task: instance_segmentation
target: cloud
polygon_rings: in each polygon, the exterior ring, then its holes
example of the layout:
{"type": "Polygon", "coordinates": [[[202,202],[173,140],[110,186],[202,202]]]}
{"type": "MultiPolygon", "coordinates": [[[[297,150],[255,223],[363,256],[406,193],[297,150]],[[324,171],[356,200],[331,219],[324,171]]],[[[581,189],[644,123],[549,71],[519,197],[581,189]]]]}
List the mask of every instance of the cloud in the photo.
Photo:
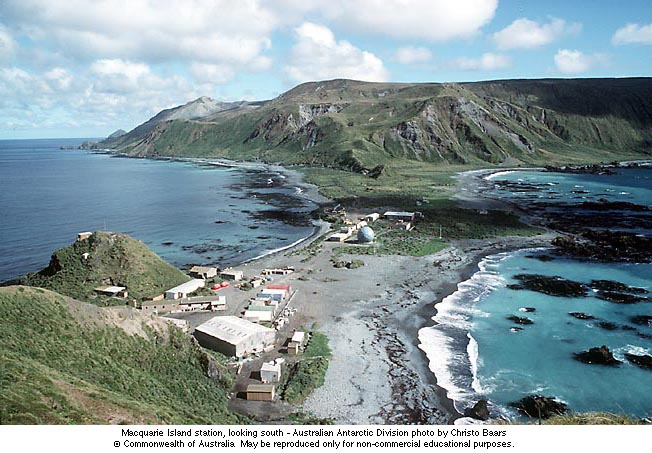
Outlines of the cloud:
{"type": "Polygon", "coordinates": [[[563,19],[553,18],[547,23],[542,24],[525,18],[521,18],[514,21],[508,26],[500,31],[493,34],[493,38],[498,48],[502,50],[519,49],[530,49],[543,46],[551,43],[566,34],[573,34],[578,33],[581,29],[581,25],[576,23],[572,24],[567,24],[563,19]]]}
{"type": "Polygon", "coordinates": [[[485,53],[479,58],[467,58],[465,57],[459,58],[453,61],[452,66],[457,69],[464,70],[496,70],[505,68],[511,66],[511,59],[505,55],[490,53],[485,53]]]}
{"type": "Polygon", "coordinates": [[[12,36],[6,28],[0,23],[0,61],[10,58],[14,54],[16,47],[15,41],[12,36]]]}
{"type": "Polygon", "coordinates": [[[326,19],[351,31],[361,31],[377,35],[384,35],[402,39],[421,39],[433,42],[440,42],[455,39],[472,37],[493,18],[498,4],[498,0],[358,0],[334,0],[326,1],[304,0],[273,0],[272,3],[292,20],[310,13],[318,13],[326,19]]]}
{"type": "Polygon", "coordinates": [[[408,46],[397,49],[395,54],[395,58],[399,63],[404,64],[409,64],[426,63],[432,59],[432,54],[429,49],[424,47],[419,47],[408,46]]]}
{"type": "Polygon", "coordinates": [[[619,29],[615,33],[612,38],[612,42],[614,45],[637,44],[645,44],[652,45],[652,24],[642,25],[630,23],[619,29]]]}
{"type": "Polygon", "coordinates": [[[287,74],[293,81],[300,82],[338,78],[345,78],[369,81],[384,81],[388,80],[388,74],[382,61],[372,53],[361,50],[344,40],[337,41],[332,31],[324,26],[308,22],[305,22],[294,30],[296,42],[291,51],[289,62],[285,69],[287,74]]]}
{"type": "Polygon", "coordinates": [[[602,54],[597,54],[587,55],[577,50],[561,49],[554,55],[554,60],[557,71],[566,75],[572,75],[584,73],[598,66],[602,66],[608,63],[608,59],[606,55],[602,54]]]}
{"type": "Polygon", "coordinates": [[[234,2],[226,0],[70,0],[65,2],[46,0],[3,0],[0,10],[0,15],[14,27],[27,35],[33,42],[76,59],[94,60],[98,55],[104,58],[119,58],[144,61],[150,63],[169,61],[198,61],[215,64],[222,63],[245,65],[257,59],[270,45],[270,36],[276,24],[276,17],[256,0],[234,2]]]}
{"type": "Polygon", "coordinates": [[[195,79],[201,82],[208,83],[224,84],[232,80],[235,75],[235,72],[231,66],[202,63],[193,63],[191,66],[191,72],[195,79]]]}
{"type": "Polygon", "coordinates": [[[56,67],[44,73],[44,79],[49,82],[54,89],[61,91],[65,91],[69,89],[72,85],[73,77],[65,68],[56,67]]]}
{"type": "Polygon", "coordinates": [[[148,84],[157,84],[157,77],[151,71],[147,64],[128,61],[120,59],[102,59],[94,62],[90,67],[90,71],[94,78],[94,86],[100,91],[110,93],[127,93],[136,91],[148,84]]]}
{"type": "Polygon", "coordinates": [[[152,72],[151,68],[143,63],[117,59],[102,59],[94,62],[83,70],[73,74],[64,68],[54,67],[41,71],[28,71],[16,67],[0,68],[0,130],[19,129],[48,129],[83,127],[109,131],[120,127],[129,129],[163,109],[182,104],[201,95],[211,92],[213,85],[193,84],[179,76],[161,77],[152,72]]]}

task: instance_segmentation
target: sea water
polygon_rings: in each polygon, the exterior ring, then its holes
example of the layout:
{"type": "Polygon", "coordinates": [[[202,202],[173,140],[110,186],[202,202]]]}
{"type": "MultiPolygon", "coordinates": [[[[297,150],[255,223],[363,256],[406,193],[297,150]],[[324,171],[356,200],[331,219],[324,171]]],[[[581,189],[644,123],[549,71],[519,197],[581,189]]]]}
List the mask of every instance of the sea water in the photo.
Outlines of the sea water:
{"type": "MultiPolygon", "coordinates": [[[[428,357],[431,369],[460,412],[482,398],[489,399],[494,414],[512,417],[518,415],[509,405],[528,395],[537,394],[558,398],[575,411],[606,411],[644,417],[652,415],[652,371],[639,368],[625,360],[624,353],[652,354],[652,327],[634,324],[630,318],[639,315],[652,315],[652,303],[618,304],[599,299],[590,291],[588,297],[555,297],[532,291],[510,289],[506,285],[518,283],[513,277],[518,274],[535,274],[562,277],[587,284],[594,280],[610,280],[645,289],[648,297],[652,297],[652,264],[628,263],[606,263],[560,258],[549,261],[539,259],[551,251],[540,249],[493,255],[485,258],[472,278],[458,285],[458,290],[436,306],[435,326],[421,329],[419,333],[420,346],[428,357]],[[574,354],[605,344],[622,363],[619,367],[584,364],[574,359],[574,354]],[[534,324],[517,326],[507,316],[528,317],[534,324]],[[570,312],[581,312],[593,316],[594,320],[580,320],[570,316],[570,312]],[[599,326],[603,322],[613,323],[615,330],[608,330],[599,326]]],[[[578,175],[532,172],[510,172],[492,177],[540,185],[542,190],[509,193],[496,189],[493,194],[527,204],[548,196],[560,205],[604,198],[610,201],[626,201],[646,206],[652,204],[652,169],[618,170],[616,175],[578,175]]]]}
{"type": "Polygon", "coordinates": [[[47,265],[52,251],[74,242],[78,232],[104,230],[126,233],[142,241],[169,262],[180,267],[196,264],[210,264],[220,267],[241,262],[289,245],[312,234],[313,228],[309,221],[301,221],[302,215],[315,208],[313,203],[293,196],[297,188],[285,185],[280,174],[198,163],[125,158],[73,149],[83,141],[76,139],[50,140],[0,140],[0,282],[15,278],[28,272],[38,271],[47,265]],[[286,221],[287,213],[295,214],[291,222],[286,221]]]}

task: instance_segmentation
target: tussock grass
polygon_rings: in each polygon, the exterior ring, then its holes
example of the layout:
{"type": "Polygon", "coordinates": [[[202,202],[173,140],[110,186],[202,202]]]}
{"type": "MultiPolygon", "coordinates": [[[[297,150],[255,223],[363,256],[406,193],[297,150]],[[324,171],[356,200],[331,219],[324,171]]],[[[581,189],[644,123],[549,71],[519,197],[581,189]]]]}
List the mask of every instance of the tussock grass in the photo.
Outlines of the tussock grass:
{"type": "Polygon", "coordinates": [[[0,424],[156,423],[165,424],[209,424],[242,423],[242,419],[227,410],[227,392],[231,382],[229,374],[220,357],[206,354],[191,338],[172,326],[166,332],[145,327],[145,336],[127,334],[124,330],[100,321],[82,323],[70,314],[70,300],[53,292],[35,288],[8,287],[0,289],[0,339],[0,424]],[[208,371],[219,376],[218,380],[208,377],[208,371]]]}
{"type": "Polygon", "coordinates": [[[96,232],[89,238],[55,251],[48,267],[37,273],[28,274],[20,279],[20,284],[46,288],[79,300],[91,301],[99,305],[124,304],[125,300],[110,299],[102,296],[97,296],[94,292],[95,287],[107,285],[125,286],[129,292],[129,296],[138,300],[157,295],[174,286],[189,280],[188,276],[160,258],[141,242],[123,234],[104,232],[96,232]],[[88,260],[83,258],[84,252],[89,254],[88,260]]]}

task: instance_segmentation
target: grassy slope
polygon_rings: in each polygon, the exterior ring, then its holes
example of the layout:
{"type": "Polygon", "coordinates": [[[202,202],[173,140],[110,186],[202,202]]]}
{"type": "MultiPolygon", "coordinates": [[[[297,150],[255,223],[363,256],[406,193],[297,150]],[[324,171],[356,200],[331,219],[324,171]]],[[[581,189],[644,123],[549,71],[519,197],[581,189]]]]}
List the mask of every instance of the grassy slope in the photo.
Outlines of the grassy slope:
{"type": "Polygon", "coordinates": [[[97,286],[112,284],[126,286],[132,298],[139,299],[156,295],[174,286],[189,280],[188,276],[164,261],[150,250],[142,243],[123,234],[102,232],[96,232],[89,239],[77,242],[54,252],[50,265],[38,273],[30,274],[20,279],[20,284],[43,287],[80,300],[93,300],[101,303],[104,299],[96,299],[93,290],[97,286]],[[91,256],[86,260],[81,256],[86,252],[91,256]]]}
{"type": "Polygon", "coordinates": [[[325,377],[329,364],[328,358],[330,357],[331,351],[328,345],[328,338],[320,332],[314,331],[311,334],[311,338],[303,354],[302,360],[295,364],[289,372],[288,380],[283,391],[283,398],[287,401],[293,403],[298,403],[303,401],[317,388],[323,385],[325,377]]]}
{"type": "Polygon", "coordinates": [[[442,166],[458,165],[543,164],[590,162],[648,156],[652,137],[652,79],[602,79],[558,80],[523,80],[458,84],[380,84],[341,80],[302,84],[255,110],[231,111],[194,121],[180,120],[161,124],[144,140],[125,145],[123,151],[139,155],[211,156],[345,169],[371,168],[379,164],[394,167],[397,161],[427,162],[442,166]]]}
{"type": "Polygon", "coordinates": [[[223,382],[208,378],[206,372],[207,355],[186,336],[173,327],[167,333],[145,328],[146,336],[130,335],[110,321],[101,313],[111,313],[116,309],[102,309],[77,302],[44,289],[15,286],[0,288],[0,339],[0,424],[156,423],[175,424],[197,423],[202,424],[236,423],[241,420],[226,410],[228,378],[225,372],[223,382]]]}

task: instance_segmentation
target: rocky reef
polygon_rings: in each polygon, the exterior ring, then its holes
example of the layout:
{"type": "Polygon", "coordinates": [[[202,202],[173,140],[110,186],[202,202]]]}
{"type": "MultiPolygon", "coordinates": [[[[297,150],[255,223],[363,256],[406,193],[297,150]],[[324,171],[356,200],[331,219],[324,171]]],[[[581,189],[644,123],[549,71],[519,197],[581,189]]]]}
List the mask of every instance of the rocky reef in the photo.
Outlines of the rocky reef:
{"type": "Polygon", "coordinates": [[[631,363],[643,369],[652,370],[652,356],[648,355],[640,355],[625,353],[625,358],[631,363]]]}
{"type": "Polygon", "coordinates": [[[583,297],[587,295],[588,291],[585,285],[574,281],[565,279],[559,276],[549,276],[533,274],[519,274],[513,277],[520,283],[507,285],[508,288],[515,290],[529,290],[557,297],[583,297]]]}
{"type": "Polygon", "coordinates": [[[488,407],[488,403],[486,399],[480,399],[473,407],[467,408],[464,412],[464,416],[472,418],[478,420],[485,421],[490,418],[490,413],[488,407]]]}
{"type": "Polygon", "coordinates": [[[619,231],[595,230],[586,230],[579,235],[571,236],[561,236],[554,239],[551,244],[562,254],[587,259],[593,259],[605,262],[627,262],[648,263],[652,262],[652,238],[642,236],[634,233],[619,231]]]}
{"type": "Polygon", "coordinates": [[[619,366],[622,362],[616,359],[607,346],[603,345],[604,346],[591,348],[587,351],[574,354],[574,358],[583,363],[610,366],[619,366]]]}
{"type": "Polygon", "coordinates": [[[506,319],[520,325],[530,325],[535,323],[530,319],[526,317],[521,317],[513,315],[506,317],[506,319]]]}
{"type": "Polygon", "coordinates": [[[521,413],[531,418],[542,419],[547,419],[556,415],[564,415],[568,410],[567,405],[553,398],[540,395],[530,395],[510,405],[515,408],[521,413]]]}

